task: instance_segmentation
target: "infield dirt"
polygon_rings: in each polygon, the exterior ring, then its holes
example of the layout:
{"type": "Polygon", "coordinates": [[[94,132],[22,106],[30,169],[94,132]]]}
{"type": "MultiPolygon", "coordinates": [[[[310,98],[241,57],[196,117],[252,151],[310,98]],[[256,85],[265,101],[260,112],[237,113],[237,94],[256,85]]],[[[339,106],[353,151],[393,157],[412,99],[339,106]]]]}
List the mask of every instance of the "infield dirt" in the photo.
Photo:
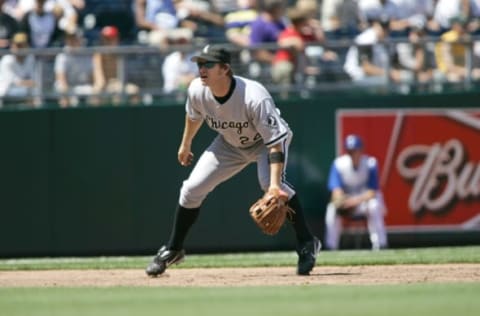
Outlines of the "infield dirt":
{"type": "Polygon", "coordinates": [[[262,268],[211,268],[193,269],[171,268],[162,275],[156,278],[150,278],[145,275],[144,271],[139,269],[111,270],[51,270],[29,271],[0,271],[0,287],[65,287],[88,286],[98,287],[121,286],[150,286],[154,287],[171,286],[188,287],[229,286],[259,286],[292,285],[349,284],[361,285],[382,284],[431,283],[466,282],[480,282],[480,264],[439,264],[437,265],[401,265],[369,266],[317,266],[310,276],[296,276],[294,267],[262,268]]]}

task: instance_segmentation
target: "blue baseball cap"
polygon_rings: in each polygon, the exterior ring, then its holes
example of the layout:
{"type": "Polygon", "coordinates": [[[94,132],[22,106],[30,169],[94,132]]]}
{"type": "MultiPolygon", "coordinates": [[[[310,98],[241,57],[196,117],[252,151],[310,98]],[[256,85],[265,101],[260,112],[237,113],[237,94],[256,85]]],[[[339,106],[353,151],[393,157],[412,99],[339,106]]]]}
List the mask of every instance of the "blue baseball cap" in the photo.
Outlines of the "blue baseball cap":
{"type": "Polygon", "coordinates": [[[345,139],[344,146],[347,151],[362,149],[363,147],[363,142],[361,138],[357,135],[353,134],[349,134],[345,139]]]}

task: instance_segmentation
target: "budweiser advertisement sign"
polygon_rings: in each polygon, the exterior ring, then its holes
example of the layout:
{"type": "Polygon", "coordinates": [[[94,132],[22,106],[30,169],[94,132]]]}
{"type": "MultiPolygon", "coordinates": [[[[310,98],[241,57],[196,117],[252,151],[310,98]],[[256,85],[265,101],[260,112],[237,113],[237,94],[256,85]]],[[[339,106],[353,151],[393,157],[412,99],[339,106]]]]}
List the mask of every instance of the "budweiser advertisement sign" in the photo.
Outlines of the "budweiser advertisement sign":
{"type": "Polygon", "coordinates": [[[341,110],[337,112],[337,154],[342,153],[342,141],[347,134],[354,133],[359,135],[364,139],[366,153],[375,156],[379,162],[380,172],[379,178],[387,208],[385,220],[389,231],[456,230],[480,230],[480,110],[460,110],[456,109],[428,110],[395,110],[341,110]]]}

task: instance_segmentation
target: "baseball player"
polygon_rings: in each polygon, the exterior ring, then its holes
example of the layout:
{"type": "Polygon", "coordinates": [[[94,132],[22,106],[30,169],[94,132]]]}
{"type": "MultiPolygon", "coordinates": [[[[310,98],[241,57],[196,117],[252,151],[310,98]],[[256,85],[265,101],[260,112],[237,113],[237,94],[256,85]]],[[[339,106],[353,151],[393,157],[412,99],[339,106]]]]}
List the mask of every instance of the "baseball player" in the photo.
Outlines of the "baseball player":
{"type": "Polygon", "coordinates": [[[326,225],[326,232],[325,241],[328,249],[338,249],[342,228],[342,216],[366,216],[372,249],[379,249],[387,247],[387,238],[383,218],[385,209],[382,196],[379,190],[378,171],[377,161],[374,157],[364,154],[363,140],[357,135],[352,134],[345,137],[344,147],[347,153],[340,156],[335,159],[332,164],[329,175],[328,186],[331,191],[331,201],[328,205],[325,219],[326,225]]]}
{"type": "Polygon", "coordinates": [[[288,197],[290,206],[296,213],[289,219],[296,233],[298,258],[297,275],[308,275],[315,265],[317,253],[320,249],[320,242],[308,229],[298,197],[292,186],[285,181],[285,169],[287,162],[289,145],[292,138],[292,132],[287,124],[281,117],[269,92],[258,82],[234,75],[230,63],[230,53],[220,45],[207,45],[200,53],[190,59],[198,65],[199,76],[190,83],[186,103],[186,115],[183,136],[178,151],[178,161],[183,166],[189,166],[193,161],[194,156],[191,150],[191,144],[203,122],[218,133],[216,137],[199,158],[189,176],[182,185],[172,231],[169,242],[161,248],[146,269],[147,276],[156,276],[164,272],[167,267],[182,260],[185,256],[184,241],[189,230],[196,220],[203,202],[206,197],[216,186],[235,175],[252,162],[257,162],[258,179],[261,187],[265,192],[272,190],[279,190],[283,196],[288,197]]]}

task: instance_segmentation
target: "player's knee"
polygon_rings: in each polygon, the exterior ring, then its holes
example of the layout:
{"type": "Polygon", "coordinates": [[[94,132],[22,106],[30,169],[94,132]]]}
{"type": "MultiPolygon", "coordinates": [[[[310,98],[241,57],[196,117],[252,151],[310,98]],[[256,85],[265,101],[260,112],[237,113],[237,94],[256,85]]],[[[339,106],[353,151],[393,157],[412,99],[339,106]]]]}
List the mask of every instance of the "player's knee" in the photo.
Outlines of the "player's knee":
{"type": "Polygon", "coordinates": [[[195,208],[200,207],[205,197],[204,193],[199,191],[197,186],[192,185],[187,179],[186,181],[184,181],[182,186],[180,190],[180,193],[179,204],[186,208],[195,208]]]}
{"type": "Polygon", "coordinates": [[[335,218],[337,214],[337,212],[336,208],[333,203],[329,203],[327,206],[326,214],[325,217],[325,221],[327,226],[333,226],[335,222],[335,218]]]}
{"type": "Polygon", "coordinates": [[[381,211],[380,204],[376,198],[373,198],[366,202],[367,204],[367,211],[369,215],[376,215],[380,214],[381,211]]]}

